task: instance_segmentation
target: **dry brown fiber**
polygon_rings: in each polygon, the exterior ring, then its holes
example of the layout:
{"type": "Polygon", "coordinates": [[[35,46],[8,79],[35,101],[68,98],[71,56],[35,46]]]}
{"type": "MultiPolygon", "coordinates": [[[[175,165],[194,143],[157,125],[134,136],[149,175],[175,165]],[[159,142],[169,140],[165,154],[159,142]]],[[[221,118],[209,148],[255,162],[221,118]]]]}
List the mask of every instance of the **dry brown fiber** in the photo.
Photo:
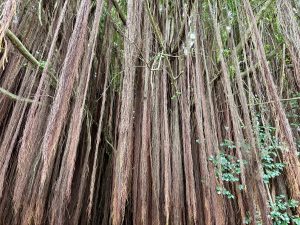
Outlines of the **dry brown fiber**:
{"type": "MultiPolygon", "coordinates": [[[[34,1],[0,0],[0,221],[0,225],[86,224],[119,225],[186,225],[195,224],[199,225],[273,224],[275,220],[270,214],[272,210],[270,202],[275,202],[276,196],[284,195],[286,199],[300,200],[299,124],[300,60],[300,29],[299,4],[292,0],[185,1],[111,0],[38,0],[34,1]],[[265,153],[266,146],[274,144],[274,139],[281,143],[270,156],[274,163],[283,163],[284,169],[266,181],[265,153]],[[217,159],[225,155],[238,170],[229,170],[217,159]],[[234,181],[224,178],[227,174],[235,176],[234,181]],[[261,131],[265,135],[262,142],[261,131]]],[[[287,211],[290,218],[299,218],[300,206],[287,211]]]]}

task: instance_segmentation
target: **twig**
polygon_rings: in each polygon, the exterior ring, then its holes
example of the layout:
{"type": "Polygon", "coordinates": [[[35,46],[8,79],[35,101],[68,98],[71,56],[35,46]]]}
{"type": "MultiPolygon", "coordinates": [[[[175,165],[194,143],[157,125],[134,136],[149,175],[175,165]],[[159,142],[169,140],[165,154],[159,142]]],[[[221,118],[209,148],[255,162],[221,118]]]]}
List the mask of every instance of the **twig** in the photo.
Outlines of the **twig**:
{"type": "MultiPolygon", "coordinates": [[[[150,10],[149,2],[150,1],[146,0],[145,5],[146,3],[146,10],[150,20],[151,25],[155,35],[158,40],[158,42],[162,50],[162,55],[167,55],[166,53],[167,51],[163,40],[163,36],[161,31],[158,25],[157,20],[156,22],[150,10]]],[[[176,92],[177,90],[176,84],[173,81],[174,81],[179,78],[177,77],[175,77],[172,68],[171,63],[168,57],[166,57],[167,66],[169,70],[170,74],[169,74],[171,78],[172,79],[172,84],[175,86],[176,92]]]]}
{"type": "Polygon", "coordinates": [[[39,67],[43,67],[44,65],[44,64],[37,60],[29,51],[18,38],[13,32],[8,29],[6,33],[6,35],[11,42],[25,58],[33,64],[34,66],[39,67]]]}
{"type": "Polygon", "coordinates": [[[30,99],[24,98],[16,95],[8,91],[3,88],[0,87],[0,92],[5,95],[9,97],[14,100],[26,102],[30,103],[34,103],[34,101],[30,99]]]}

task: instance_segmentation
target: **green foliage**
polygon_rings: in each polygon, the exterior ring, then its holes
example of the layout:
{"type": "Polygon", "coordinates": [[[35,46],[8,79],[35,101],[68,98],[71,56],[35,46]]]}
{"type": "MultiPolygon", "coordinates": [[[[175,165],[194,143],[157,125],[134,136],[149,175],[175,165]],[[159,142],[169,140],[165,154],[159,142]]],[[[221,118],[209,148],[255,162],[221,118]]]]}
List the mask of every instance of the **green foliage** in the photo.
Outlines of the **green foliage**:
{"type": "Polygon", "coordinates": [[[113,75],[110,82],[111,82],[111,85],[114,91],[119,92],[121,90],[121,86],[122,78],[121,80],[122,72],[113,72],[113,75]]]}
{"type": "Polygon", "coordinates": [[[300,218],[292,215],[289,213],[299,205],[299,202],[295,200],[291,199],[287,201],[286,202],[286,198],[284,195],[280,195],[275,197],[275,202],[270,202],[271,213],[270,214],[271,217],[274,225],[287,225],[293,223],[297,225],[299,225],[300,223],[300,218]]]}
{"type": "Polygon", "coordinates": [[[232,65],[230,65],[229,68],[229,73],[231,78],[234,78],[236,73],[236,70],[234,66],[232,65]]]}
{"type": "MultiPolygon", "coordinates": [[[[270,211],[271,211],[269,216],[270,216],[274,225],[287,225],[291,224],[300,225],[300,218],[297,216],[293,216],[292,212],[299,204],[299,202],[293,199],[287,200],[285,196],[284,195],[280,195],[275,197],[275,202],[269,202],[270,211]]],[[[244,224],[251,224],[252,219],[249,214],[247,211],[246,218],[243,223],[244,224]]],[[[255,220],[255,224],[260,225],[262,225],[259,214],[257,214],[255,220]]]]}
{"type": "MultiPolygon", "coordinates": [[[[220,179],[225,183],[237,184],[239,186],[237,186],[239,190],[243,190],[244,186],[240,184],[241,165],[246,164],[246,161],[242,161],[240,160],[236,157],[232,155],[223,152],[216,156],[211,156],[209,159],[214,165],[216,169],[216,176],[220,179]]],[[[216,190],[218,194],[221,194],[225,196],[229,199],[233,199],[235,197],[234,196],[230,191],[223,187],[216,187],[218,188],[216,190]]],[[[232,141],[228,140],[224,140],[224,141],[220,146],[227,149],[232,150],[236,148],[232,141]]]]}
{"type": "Polygon", "coordinates": [[[229,191],[226,189],[222,187],[219,187],[219,185],[216,189],[216,190],[218,194],[226,196],[228,199],[233,199],[235,198],[233,194],[229,191]]]}
{"type": "Polygon", "coordinates": [[[243,222],[243,224],[251,224],[252,219],[250,215],[249,211],[246,212],[246,217],[243,222]]]}
{"type": "Polygon", "coordinates": [[[39,66],[41,69],[45,69],[47,62],[45,61],[41,61],[39,62],[39,66]]]}
{"type": "Polygon", "coordinates": [[[230,140],[225,139],[220,145],[222,147],[230,149],[235,149],[236,147],[232,141],[230,140]]]}
{"type": "MultiPolygon", "coordinates": [[[[266,184],[270,183],[271,179],[278,177],[283,171],[285,165],[281,162],[278,162],[279,152],[282,148],[282,146],[278,139],[275,137],[275,133],[276,129],[270,126],[260,126],[257,121],[258,141],[260,153],[261,160],[263,169],[263,179],[266,184]]],[[[231,154],[229,154],[223,151],[217,156],[210,157],[210,160],[214,165],[216,169],[216,176],[220,179],[225,183],[230,183],[237,184],[238,189],[243,191],[244,187],[240,183],[241,165],[246,164],[246,161],[241,161],[231,154]]],[[[229,140],[225,139],[220,145],[223,149],[230,153],[236,149],[236,144],[229,140]]],[[[225,196],[230,199],[234,198],[233,194],[228,190],[222,187],[218,187],[217,190],[218,194],[221,194],[225,196]]],[[[246,150],[246,144],[241,146],[244,146],[246,150]]]]}
{"type": "Polygon", "coordinates": [[[260,125],[259,121],[260,115],[257,115],[256,120],[256,127],[258,140],[258,144],[260,152],[260,156],[263,168],[263,179],[266,184],[268,184],[272,178],[275,178],[281,174],[283,170],[285,165],[281,162],[278,162],[279,154],[279,153],[282,149],[282,145],[276,137],[275,134],[276,128],[271,126],[264,126],[260,125]]]}
{"type": "Polygon", "coordinates": [[[176,93],[171,97],[171,101],[172,100],[178,99],[181,95],[181,92],[180,91],[176,91],[176,93]]]}
{"type": "Polygon", "coordinates": [[[282,172],[284,168],[284,164],[282,163],[275,162],[275,158],[277,157],[277,153],[275,152],[271,149],[265,149],[263,153],[262,154],[262,162],[264,171],[263,178],[263,179],[265,183],[269,183],[270,181],[270,179],[274,178],[280,175],[282,172]]]}
{"type": "Polygon", "coordinates": [[[278,152],[276,152],[282,148],[282,147],[280,143],[276,138],[274,135],[275,129],[274,127],[261,126],[257,126],[259,127],[259,133],[258,138],[260,149],[262,165],[263,165],[263,178],[265,183],[269,183],[271,179],[276,177],[280,175],[282,172],[284,168],[284,164],[280,162],[275,162],[278,157],[278,152]]]}

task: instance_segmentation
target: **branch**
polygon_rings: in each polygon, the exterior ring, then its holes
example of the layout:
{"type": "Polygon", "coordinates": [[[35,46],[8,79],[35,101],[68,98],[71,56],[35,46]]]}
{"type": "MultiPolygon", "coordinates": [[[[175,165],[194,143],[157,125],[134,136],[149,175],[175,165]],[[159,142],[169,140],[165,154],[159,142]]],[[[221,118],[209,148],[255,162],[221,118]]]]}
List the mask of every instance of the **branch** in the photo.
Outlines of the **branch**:
{"type": "MultiPolygon", "coordinates": [[[[236,48],[237,52],[241,51],[243,46],[250,37],[252,31],[253,23],[252,23],[248,29],[246,31],[244,35],[239,44],[237,44],[236,48]]],[[[259,11],[256,16],[257,22],[260,20],[263,15],[263,13],[271,4],[272,2],[273,4],[274,0],[269,0],[265,2],[265,3],[259,11]]]]}
{"type": "Polygon", "coordinates": [[[23,44],[13,32],[8,29],[6,32],[6,35],[11,42],[25,58],[33,64],[34,66],[39,67],[44,67],[44,62],[41,62],[36,59],[23,44]]]}
{"type": "MultiPolygon", "coordinates": [[[[256,63],[253,67],[249,67],[246,71],[241,72],[241,76],[243,77],[252,72],[258,68],[260,64],[258,63],[256,63]]],[[[275,56],[276,55],[276,51],[275,50],[273,51],[268,55],[267,54],[268,58],[271,58],[275,56]]]]}
{"type": "MultiPolygon", "coordinates": [[[[41,62],[36,59],[23,44],[18,38],[11,30],[7,29],[6,34],[6,35],[11,42],[25,58],[29,61],[35,66],[39,68],[44,68],[45,64],[45,62],[41,62]]],[[[0,87],[0,93],[1,93],[7,96],[12,99],[19,101],[25,101],[23,102],[33,103],[34,101],[30,99],[24,98],[16,95],[10,92],[5,89],[0,87]]]]}
{"type": "Polygon", "coordinates": [[[116,0],[111,0],[117,12],[118,13],[121,20],[124,26],[126,26],[126,17],[121,8],[116,0]]]}
{"type": "MultiPolygon", "coordinates": [[[[242,70],[240,74],[242,78],[246,76],[246,75],[251,73],[258,68],[260,64],[258,63],[256,63],[256,64],[251,67],[250,67],[246,70],[242,72],[242,70]]],[[[211,79],[210,84],[214,83],[219,77],[220,79],[220,72],[219,72],[216,77],[212,78],[212,81],[211,79]]],[[[275,50],[271,52],[268,56],[268,58],[271,58],[275,56],[276,55],[276,51],[275,50]]],[[[236,48],[235,46],[236,50],[234,51],[237,51],[237,46],[236,48]]]]}
{"type": "Polygon", "coordinates": [[[0,93],[1,93],[5,95],[14,100],[27,102],[30,103],[34,103],[34,101],[30,99],[24,98],[16,95],[0,87],[0,93]]]}

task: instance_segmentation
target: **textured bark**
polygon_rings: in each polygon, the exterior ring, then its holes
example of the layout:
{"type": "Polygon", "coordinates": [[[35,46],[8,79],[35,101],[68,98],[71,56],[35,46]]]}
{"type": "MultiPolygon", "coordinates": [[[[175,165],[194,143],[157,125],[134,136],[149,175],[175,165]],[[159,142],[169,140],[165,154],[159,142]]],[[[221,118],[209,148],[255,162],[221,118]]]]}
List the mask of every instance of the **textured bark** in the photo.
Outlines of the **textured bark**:
{"type": "Polygon", "coordinates": [[[128,14],[125,47],[125,62],[122,94],[121,107],[121,111],[119,129],[119,137],[117,151],[115,158],[112,200],[112,224],[117,225],[122,223],[125,211],[125,206],[128,195],[131,176],[131,172],[133,152],[133,120],[134,114],[133,110],[134,94],[135,67],[137,58],[137,49],[136,45],[139,40],[139,33],[140,26],[138,17],[141,17],[142,1],[133,1],[129,0],[127,8],[128,14]]]}
{"type": "MultiPolygon", "coordinates": [[[[284,162],[287,164],[285,168],[287,173],[287,180],[289,184],[289,188],[293,199],[300,199],[300,165],[299,160],[297,156],[297,148],[295,144],[294,139],[290,125],[286,116],[286,114],[278,96],[277,91],[266,57],[263,47],[262,39],[255,22],[256,21],[251,8],[250,4],[248,0],[243,0],[244,6],[248,16],[254,23],[253,28],[253,33],[252,35],[254,44],[256,48],[256,56],[258,59],[267,88],[267,94],[270,100],[274,102],[273,112],[278,116],[279,123],[284,140],[286,143],[286,150],[282,152],[284,162]]],[[[300,205],[297,209],[297,212],[300,213],[300,205]]]]}
{"type": "MultiPolygon", "coordinates": [[[[284,202],[292,199],[299,200],[300,187],[299,150],[300,137],[299,128],[299,70],[299,6],[295,0],[267,0],[263,3],[257,0],[227,1],[171,1],[117,0],[105,1],[76,0],[22,1],[0,0],[0,225],[96,224],[129,225],[188,225],[270,224],[275,223],[272,205],[279,195],[284,195],[284,202]]],[[[290,218],[299,216],[299,206],[285,211],[290,218]]]]}

